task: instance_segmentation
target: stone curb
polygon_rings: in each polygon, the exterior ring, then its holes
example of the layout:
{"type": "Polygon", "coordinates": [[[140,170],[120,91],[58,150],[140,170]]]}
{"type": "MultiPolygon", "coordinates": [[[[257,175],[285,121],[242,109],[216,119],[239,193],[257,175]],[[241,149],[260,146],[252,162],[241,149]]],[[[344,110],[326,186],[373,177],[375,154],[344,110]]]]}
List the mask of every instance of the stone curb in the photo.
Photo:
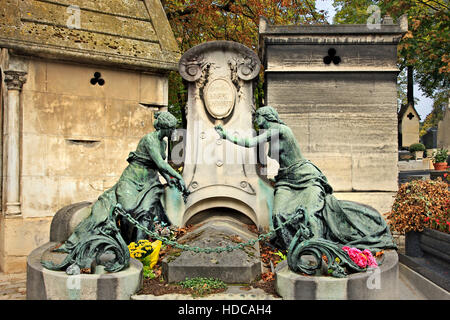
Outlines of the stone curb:
{"type": "Polygon", "coordinates": [[[401,274],[413,285],[415,290],[419,292],[423,295],[428,299],[435,300],[450,300],[450,292],[442,288],[431,281],[417,272],[410,268],[406,265],[402,263],[399,264],[401,274]]]}
{"type": "Polygon", "coordinates": [[[277,298],[270,295],[256,294],[214,294],[203,297],[194,297],[190,295],[178,294],[169,294],[165,295],[158,296],[152,295],[135,295],[131,296],[131,300],[281,300],[281,298],[277,298]]]}
{"type": "MultiPolygon", "coordinates": [[[[131,300],[283,300],[279,297],[276,297],[272,295],[267,293],[263,290],[259,288],[252,288],[246,292],[242,292],[241,286],[230,285],[225,292],[213,294],[202,297],[193,297],[192,295],[184,294],[168,294],[157,296],[149,294],[147,295],[135,295],[131,296],[131,300]]],[[[245,288],[248,289],[248,287],[244,287],[245,288]]]]}

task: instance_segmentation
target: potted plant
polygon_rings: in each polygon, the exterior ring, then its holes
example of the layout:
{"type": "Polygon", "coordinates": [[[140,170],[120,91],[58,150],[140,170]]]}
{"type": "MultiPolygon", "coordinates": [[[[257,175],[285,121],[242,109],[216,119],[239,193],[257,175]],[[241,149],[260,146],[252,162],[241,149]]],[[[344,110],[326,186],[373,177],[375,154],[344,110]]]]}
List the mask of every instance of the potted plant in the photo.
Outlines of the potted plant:
{"type": "Polygon", "coordinates": [[[435,170],[445,170],[447,167],[447,163],[448,151],[449,150],[442,148],[433,153],[433,163],[435,170]]]}
{"type": "Polygon", "coordinates": [[[438,178],[437,180],[415,180],[401,185],[398,191],[391,211],[387,217],[388,222],[392,231],[396,231],[401,234],[405,234],[405,254],[412,257],[433,256],[433,260],[445,258],[450,260],[450,253],[446,248],[450,248],[450,193],[447,183],[438,178]]]}
{"type": "Polygon", "coordinates": [[[421,143],[415,143],[410,145],[409,150],[412,154],[413,153],[416,160],[424,158],[423,157],[423,152],[426,150],[425,145],[424,145],[421,143]]]}

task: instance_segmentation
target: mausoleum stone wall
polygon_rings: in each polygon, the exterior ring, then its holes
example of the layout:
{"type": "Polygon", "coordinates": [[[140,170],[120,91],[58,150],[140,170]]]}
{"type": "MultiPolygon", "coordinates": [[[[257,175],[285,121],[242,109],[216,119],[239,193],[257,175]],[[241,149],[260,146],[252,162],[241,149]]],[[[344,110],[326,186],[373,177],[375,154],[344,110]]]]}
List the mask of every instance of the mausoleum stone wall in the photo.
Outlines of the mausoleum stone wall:
{"type": "Polygon", "coordinates": [[[69,64],[30,60],[28,78],[22,90],[23,99],[22,128],[22,173],[23,215],[27,217],[47,216],[62,207],[75,202],[94,199],[103,191],[114,184],[127,164],[126,160],[128,153],[135,148],[140,138],[153,129],[153,109],[141,104],[146,103],[163,106],[167,104],[167,77],[69,64]],[[103,86],[90,84],[95,72],[99,72],[105,81],[103,86]],[[160,90],[144,90],[151,85],[160,90]]]}
{"type": "Polygon", "coordinates": [[[270,25],[267,20],[261,18],[259,33],[259,49],[265,72],[265,104],[276,108],[281,118],[293,131],[305,156],[318,166],[327,177],[338,198],[364,202],[384,213],[390,210],[397,187],[398,128],[397,111],[397,44],[405,30],[398,25],[387,23],[371,29],[364,25],[326,25],[280,26],[270,25]]]}

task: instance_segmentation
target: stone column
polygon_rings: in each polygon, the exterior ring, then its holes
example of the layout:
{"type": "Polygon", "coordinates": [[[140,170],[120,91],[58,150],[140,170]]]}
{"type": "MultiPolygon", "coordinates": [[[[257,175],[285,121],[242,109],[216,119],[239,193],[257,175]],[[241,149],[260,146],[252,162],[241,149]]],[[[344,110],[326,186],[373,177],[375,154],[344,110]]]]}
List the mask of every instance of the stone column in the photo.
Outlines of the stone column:
{"type": "Polygon", "coordinates": [[[20,200],[20,131],[19,123],[20,111],[20,93],[25,82],[27,73],[22,71],[7,70],[4,72],[5,78],[4,80],[8,90],[6,109],[4,113],[4,149],[5,159],[4,164],[6,167],[5,176],[6,182],[4,185],[4,194],[6,207],[5,210],[5,215],[9,216],[14,215],[18,215],[21,213],[20,200]]]}

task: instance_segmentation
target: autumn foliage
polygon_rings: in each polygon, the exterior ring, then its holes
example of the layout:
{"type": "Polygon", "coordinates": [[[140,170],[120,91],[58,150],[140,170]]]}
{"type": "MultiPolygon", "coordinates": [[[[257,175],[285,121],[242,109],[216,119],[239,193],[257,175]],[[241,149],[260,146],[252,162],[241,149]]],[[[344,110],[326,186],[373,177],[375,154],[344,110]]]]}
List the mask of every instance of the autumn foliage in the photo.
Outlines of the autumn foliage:
{"type": "MultiPolygon", "coordinates": [[[[208,41],[225,40],[238,42],[250,48],[257,53],[258,49],[258,33],[260,16],[264,16],[273,24],[281,25],[300,24],[317,24],[326,23],[324,12],[315,10],[315,0],[172,0],[162,1],[168,19],[182,53],[195,46],[208,41]]],[[[184,111],[187,98],[185,85],[179,75],[175,72],[169,76],[169,111],[179,119],[182,126],[187,126],[184,111]]],[[[255,102],[258,106],[262,98],[262,84],[255,89],[255,102]]]]}
{"type": "Polygon", "coordinates": [[[258,38],[258,26],[260,16],[264,16],[275,24],[292,24],[324,22],[324,14],[315,11],[315,1],[293,0],[173,0],[164,2],[164,9],[182,51],[183,52],[192,47],[206,41],[219,40],[229,40],[239,42],[257,51],[258,38]]]}
{"type": "Polygon", "coordinates": [[[433,110],[425,120],[420,133],[421,136],[425,134],[427,129],[436,126],[443,117],[443,112],[447,106],[449,97],[450,73],[450,5],[448,0],[334,0],[333,4],[337,12],[334,18],[334,23],[348,23],[365,24],[370,21],[369,17],[376,17],[375,8],[379,10],[379,19],[388,13],[397,23],[402,15],[406,15],[408,22],[408,31],[404,34],[398,46],[398,65],[400,69],[405,71],[399,74],[399,98],[403,104],[414,103],[413,84],[417,84],[427,97],[434,99],[433,110]]]}
{"type": "Polygon", "coordinates": [[[448,233],[450,233],[450,192],[448,189],[448,184],[439,179],[437,180],[415,180],[401,185],[398,191],[391,211],[387,218],[392,230],[402,233],[412,231],[423,231],[424,228],[429,228],[448,233]]]}
{"type": "Polygon", "coordinates": [[[384,0],[382,6],[389,14],[396,18],[405,13],[408,15],[409,26],[408,31],[404,36],[399,46],[399,56],[403,59],[406,65],[413,65],[416,72],[415,79],[426,94],[431,97],[435,90],[448,89],[450,70],[450,18],[449,13],[450,7],[447,1],[439,0],[433,1],[389,0],[384,0]]]}

